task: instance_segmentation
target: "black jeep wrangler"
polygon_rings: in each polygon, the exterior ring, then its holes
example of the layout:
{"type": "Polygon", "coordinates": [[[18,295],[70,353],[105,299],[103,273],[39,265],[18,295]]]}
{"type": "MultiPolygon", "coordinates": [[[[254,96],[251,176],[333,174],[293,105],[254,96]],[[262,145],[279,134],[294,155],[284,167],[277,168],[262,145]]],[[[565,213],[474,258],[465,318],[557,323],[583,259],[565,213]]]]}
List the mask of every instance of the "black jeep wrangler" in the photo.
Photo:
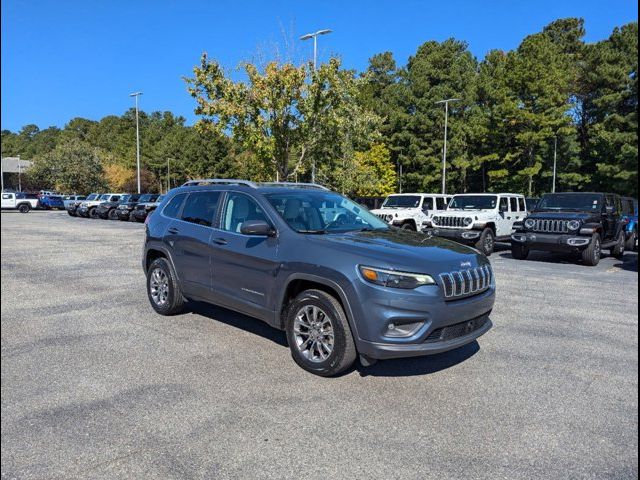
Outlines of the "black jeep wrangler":
{"type": "Polygon", "coordinates": [[[604,193],[553,193],[544,195],[537,204],[533,212],[523,221],[514,223],[515,232],[511,236],[512,256],[516,259],[527,259],[530,250],[540,250],[554,252],[571,252],[580,253],[585,264],[593,267],[599,263],[603,249],[610,249],[613,256],[620,258],[624,255],[625,243],[624,223],[621,213],[621,201],[619,195],[604,193]]]}

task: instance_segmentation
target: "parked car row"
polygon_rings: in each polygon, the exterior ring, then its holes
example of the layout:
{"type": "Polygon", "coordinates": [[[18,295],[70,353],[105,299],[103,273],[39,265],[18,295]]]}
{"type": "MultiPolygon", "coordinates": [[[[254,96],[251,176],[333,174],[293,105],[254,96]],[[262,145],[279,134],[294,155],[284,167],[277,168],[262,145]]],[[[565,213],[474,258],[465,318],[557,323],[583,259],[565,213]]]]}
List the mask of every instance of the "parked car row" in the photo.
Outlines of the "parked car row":
{"type": "Polygon", "coordinates": [[[622,257],[625,250],[635,249],[637,241],[637,200],[608,193],[547,193],[540,199],[526,198],[522,195],[509,193],[460,194],[451,196],[428,194],[397,194],[388,196],[380,208],[371,211],[386,223],[400,228],[422,232],[472,246],[488,256],[493,253],[497,241],[511,243],[513,258],[526,259],[532,249],[553,252],[568,252],[580,254],[584,263],[592,266],[597,265],[604,249],[609,249],[613,256],[622,257]]]}
{"type": "Polygon", "coordinates": [[[149,214],[154,211],[162,199],[162,195],[149,193],[145,194],[109,193],[92,193],[85,198],[78,200],[70,200],[66,206],[67,213],[72,217],[98,218],[114,220],[144,222],[149,214]]]}

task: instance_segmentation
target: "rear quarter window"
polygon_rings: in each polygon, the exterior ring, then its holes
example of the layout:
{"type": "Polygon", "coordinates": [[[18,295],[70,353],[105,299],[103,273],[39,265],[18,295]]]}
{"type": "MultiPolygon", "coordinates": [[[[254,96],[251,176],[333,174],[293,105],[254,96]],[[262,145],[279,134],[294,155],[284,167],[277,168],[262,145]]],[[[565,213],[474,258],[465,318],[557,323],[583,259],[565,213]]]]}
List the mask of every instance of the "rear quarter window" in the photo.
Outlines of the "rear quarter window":
{"type": "Polygon", "coordinates": [[[162,212],[163,215],[170,218],[178,218],[182,205],[187,195],[185,194],[178,194],[169,201],[164,208],[162,212]]]}

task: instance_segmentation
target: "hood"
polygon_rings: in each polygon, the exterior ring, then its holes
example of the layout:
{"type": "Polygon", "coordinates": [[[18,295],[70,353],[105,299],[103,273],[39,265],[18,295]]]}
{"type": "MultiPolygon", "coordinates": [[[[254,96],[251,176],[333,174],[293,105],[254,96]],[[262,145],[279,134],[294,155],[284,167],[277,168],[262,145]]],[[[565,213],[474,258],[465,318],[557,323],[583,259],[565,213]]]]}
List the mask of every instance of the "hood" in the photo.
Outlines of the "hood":
{"type": "Polygon", "coordinates": [[[381,208],[370,210],[371,213],[378,214],[392,214],[400,212],[414,211],[418,211],[422,210],[418,207],[399,207],[395,208],[387,207],[383,207],[385,208],[381,208]]]}
{"type": "Polygon", "coordinates": [[[466,246],[441,238],[401,229],[383,230],[329,234],[308,237],[315,243],[323,244],[333,250],[341,250],[359,256],[356,262],[379,267],[413,272],[436,273],[455,271],[489,263],[485,256],[476,250],[466,246]]]}
{"type": "Polygon", "coordinates": [[[600,212],[595,213],[587,212],[563,211],[538,211],[530,214],[527,218],[536,219],[563,220],[580,220],[584,222],[588,222],[592,220],[596,220],[600,218],[600,212]]]}

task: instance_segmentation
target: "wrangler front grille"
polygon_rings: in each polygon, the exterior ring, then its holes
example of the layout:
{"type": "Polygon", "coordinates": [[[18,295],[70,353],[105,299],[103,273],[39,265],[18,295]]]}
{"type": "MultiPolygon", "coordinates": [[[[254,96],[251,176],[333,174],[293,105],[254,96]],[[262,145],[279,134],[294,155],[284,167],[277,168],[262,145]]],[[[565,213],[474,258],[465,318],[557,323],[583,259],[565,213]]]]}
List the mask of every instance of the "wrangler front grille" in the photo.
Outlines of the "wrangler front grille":
{"type": "Polygon", "coordinates": [[[537,219],[536,219],[535,224],[532,230],[536,232],[547,233],[569,233],[568,225],[568,221],[564,220],[537,219]]]}
{"type": "Polygon", "coordinates": [[[432,223],[437,226],[442,227],[464,228],[467,226],[464,223],[466,217],[462,217],[438,216],[433,216],[432,223]]]}
{"type": "Polygon", "coordinates": [[[488,289],[491,284],[492,278],[492,270],[489,264],[482,266],[458,271],[440,274],[440,277],[445,295],[448,300],[480,293],[488,289]]]}

